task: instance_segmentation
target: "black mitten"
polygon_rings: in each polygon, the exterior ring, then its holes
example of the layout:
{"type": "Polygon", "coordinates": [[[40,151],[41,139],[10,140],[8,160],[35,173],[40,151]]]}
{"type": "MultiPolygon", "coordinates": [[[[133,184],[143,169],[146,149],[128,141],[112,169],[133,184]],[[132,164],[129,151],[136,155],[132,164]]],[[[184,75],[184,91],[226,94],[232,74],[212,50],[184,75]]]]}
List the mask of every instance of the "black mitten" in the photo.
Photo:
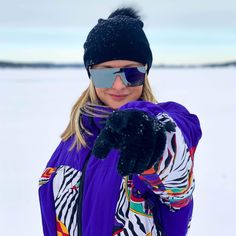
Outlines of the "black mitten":
{"type": "Polygon", "coordinates": [[[106,125],[100,133],[95,142],[92,153],[99,159],[104,159],[113,147],[120,150],[120,158],[118,164],[118,170],[121,175],[124,176],[131,174],[138,174],[152,167],[155,163],[159,161],[164,151],[166,142],[166,127],[168,131],[175,131],[175,124],[171,122],[164,123],[166,124],[160,122],[154,117],[149,116],[146,112],[132,109],[133,110],[126,110],[113,112],[107,120],[106,125]]]}

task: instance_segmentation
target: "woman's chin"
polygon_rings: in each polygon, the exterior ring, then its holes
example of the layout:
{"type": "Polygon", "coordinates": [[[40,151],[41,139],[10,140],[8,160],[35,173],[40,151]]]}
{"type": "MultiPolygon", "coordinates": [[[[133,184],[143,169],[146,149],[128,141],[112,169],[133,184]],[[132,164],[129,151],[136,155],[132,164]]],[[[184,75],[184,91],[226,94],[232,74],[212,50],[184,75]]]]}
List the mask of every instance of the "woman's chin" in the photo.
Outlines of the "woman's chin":
{"type": "Polygon", "coordinates": [[[114,103],[107,104],[110,108],[114,109],[118,109],[122,106],[126,104],[128,102],[112,102],[114,103]]]}
{"type": "Polygon", "coordinates": [[[125,99],[123,100],[118,101],[116,100],[111,100],[107,101],[106,105],[113,109],[117,109],[129,102],[133,101],[133,99],[125,99]]]}

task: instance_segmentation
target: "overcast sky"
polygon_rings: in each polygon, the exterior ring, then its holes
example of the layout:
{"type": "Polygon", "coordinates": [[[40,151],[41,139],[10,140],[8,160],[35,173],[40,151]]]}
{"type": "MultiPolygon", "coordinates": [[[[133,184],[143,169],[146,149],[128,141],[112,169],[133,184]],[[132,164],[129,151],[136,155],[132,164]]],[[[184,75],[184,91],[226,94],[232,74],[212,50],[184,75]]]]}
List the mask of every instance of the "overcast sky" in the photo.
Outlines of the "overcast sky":
{"type": "Polygon", "coordinates": [[[32,0],[1,0],[0,15],[0,60],[24,60],[28,61],[32,60],[65,61],[81,61],[83,50],[82,45],[89,31],[97,22],[98,18],[106,18],[116,7],[133,5],[140,11],[144,24],[144,28],[152,46],[153,45],[154,55],[158,51],[159,57],[161,62],[174,63],[178,57],[180,62],[185,62],[189,59],[190,62],[202,62],[210,60],[216,60],[220,61],[233,59],[236,54],[236,0],[215,1],[211,0],[164,0],[140,0],[136,1],[106,0],[93,1],[89,0],[84,1],[74,0],[42,0],[38,1],[32,0]],[[207,47],[209,50],[204,60],[200,51],[205,52],[207,47]],[[215,52],[216,48],[218,53],[215,52]]]}

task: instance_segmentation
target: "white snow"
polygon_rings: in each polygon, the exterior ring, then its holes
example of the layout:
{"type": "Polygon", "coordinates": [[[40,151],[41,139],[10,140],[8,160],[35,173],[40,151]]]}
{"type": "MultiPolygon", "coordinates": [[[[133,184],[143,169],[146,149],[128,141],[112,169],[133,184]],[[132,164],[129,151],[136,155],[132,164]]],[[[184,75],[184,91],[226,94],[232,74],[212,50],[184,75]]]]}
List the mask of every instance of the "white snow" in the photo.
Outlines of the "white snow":
{"type": "MultiPolygon", "coordinates": [[[[89,81],[85,69],[4,69],[0,69],[0,145],[1,149],[0,160],[0,182],[1,186],[0,203],[1,212],[0,217],[1,235],[26,235],[33,236],[42,235],[41,222],[37,191],[38,187],[38,180],[46,164],[60,140],[60,135],[68,123],[71,109],[76,100],[87,86],[89,81]]],[[[203,236],[232,235],[235,227],[236,197],[236,173],[235,169],[236,159],[234,151],[235,144],[236,124],[236,68],[216,68],[214,69],[151,69],[149,77],[155,94],[160,102],[172,100],[181,103],[192,113],[197,114],[200,119],[203,135],[195,154],[195,168],[196,188],[194,193],[195,201],[193,220],[189,236],[203,236]]]]}

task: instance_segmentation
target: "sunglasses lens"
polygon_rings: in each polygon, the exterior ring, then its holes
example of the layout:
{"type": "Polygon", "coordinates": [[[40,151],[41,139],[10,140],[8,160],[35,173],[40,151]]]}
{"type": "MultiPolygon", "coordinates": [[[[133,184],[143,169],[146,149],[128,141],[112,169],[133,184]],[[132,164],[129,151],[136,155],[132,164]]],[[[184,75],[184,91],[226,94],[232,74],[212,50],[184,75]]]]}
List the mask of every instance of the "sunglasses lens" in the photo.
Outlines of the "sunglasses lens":
{"type": "Polygon", "coordinates": [[[145,67],[134,67],[132,68],[124,68],[124,71],[125,77],[128,83],[127,86],[139,86],[143,84],[145,79],[146,70],[145,67]]]}
{"type": "Polygon", "coordinates": [[[94,86],[98,88],[111,88],[113,86],[114,78],[113,80],[114,75],[113,74],[113,70],[109,69],[105,68],[107,69],[90,69],[90,71],[91,77],[90,77],[93,82],[94,86]]]}
{"type": "Polygon", "coordinates": [[[146,69],[143,65],[142,67],[121,68],[110,68],[94,69],[90,69],[91,80],[92,80],[95,87],[100,88],[112,88],[114,82],[117,74],[118,75],[122,77],[121,78],[124,84],[129,87],[142,85],[143,84],[145,79],[146,69]]]}

